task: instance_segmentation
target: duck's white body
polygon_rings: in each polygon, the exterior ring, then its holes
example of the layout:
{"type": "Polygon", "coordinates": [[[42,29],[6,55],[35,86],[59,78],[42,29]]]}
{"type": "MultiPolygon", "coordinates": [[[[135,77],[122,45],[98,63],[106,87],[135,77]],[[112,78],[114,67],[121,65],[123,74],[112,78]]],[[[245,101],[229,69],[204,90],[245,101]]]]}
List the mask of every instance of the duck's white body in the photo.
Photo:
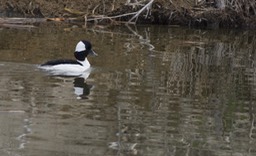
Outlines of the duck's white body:
{"type": "Polygon", "coordinates": [[[40,68],[50,72],[50,74],[55,75],[74,76],[80,76],[84,74],[86,72],[90,70],[90,64],[87,58],[87,55],[91,54],[92,55],[97,55],[91,48],[91,43],[87,41],[83,40],[79,42],[78,43],[76,47],[75,52],[74,54],[77,60],[59,60],[49,61],[41,65],[40,64],[40,68]]]}
{"type": "Polygon", "coordinates": [[[40,68],[45,70],[49,72],[51,73],[49,74],[56,75],[73,76],[78,76],[82,75],[86,72],[90,71],[90,64],[86,57],[85,61],[78,61],[78,60],[76,61],[80,63],[83,65],[77,64],[66,64],[66,63],[54,65],[48,65],[40,66],[40,68]]]}

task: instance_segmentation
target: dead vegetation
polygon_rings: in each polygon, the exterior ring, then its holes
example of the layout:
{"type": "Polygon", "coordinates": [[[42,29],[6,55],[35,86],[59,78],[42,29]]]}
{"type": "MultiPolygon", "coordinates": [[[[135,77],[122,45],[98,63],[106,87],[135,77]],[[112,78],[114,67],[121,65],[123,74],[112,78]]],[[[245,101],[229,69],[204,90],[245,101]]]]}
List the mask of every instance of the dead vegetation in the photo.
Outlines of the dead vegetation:
{"type": "Polygon", "coordinates": [[[55,20],[59,21],[72,20],[87,22],[102,23],[109,23],[114,24],[125,23],[134,24],[139,23],[158,24],[179,25],[183,25],[197,27],[217,28],[222,27],[239,27],[256,28],[256,0],[246,0],[248,1],[240,0],[101,0],[83,1],[61,0],[52,1],[48,0],[2,0],[0,3],[0,15],[7,17],[46,18],[50,20],[55,20]]]}

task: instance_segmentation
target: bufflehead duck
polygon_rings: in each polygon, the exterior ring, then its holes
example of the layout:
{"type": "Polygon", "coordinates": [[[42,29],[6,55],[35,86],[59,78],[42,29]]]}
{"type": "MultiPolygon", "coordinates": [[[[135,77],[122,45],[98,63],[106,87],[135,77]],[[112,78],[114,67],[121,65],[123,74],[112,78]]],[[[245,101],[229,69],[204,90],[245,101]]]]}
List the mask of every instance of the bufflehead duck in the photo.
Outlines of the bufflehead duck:
{"type": "Polygon", "coordinates": [[[74,54],[76,60],[65,59],[49,61],[41,65],[40,66],[41,69],[44,69],[50,72],[51,74],[56,75],[76,76],[81,76],[86,71],[90,69],[90,64],[87,58],[88,55],[98,56],[97,55],[92,49],[92,46],[90,42],[85,40],[82,40],[77,43],[74,54]]]}

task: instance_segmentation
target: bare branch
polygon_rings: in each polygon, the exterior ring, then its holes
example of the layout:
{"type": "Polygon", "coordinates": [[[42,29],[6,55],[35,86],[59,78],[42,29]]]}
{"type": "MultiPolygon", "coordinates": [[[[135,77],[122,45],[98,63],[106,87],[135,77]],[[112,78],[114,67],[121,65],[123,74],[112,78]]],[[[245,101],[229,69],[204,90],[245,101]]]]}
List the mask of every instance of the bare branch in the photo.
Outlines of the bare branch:
{"type": "Polygon", "coordinates": [[[141,14],[146,8],[148,12],[147,13],[148,16],[148,13],[150,10],[152,6],[152,2],[153,4],[154,0],[152,0],[148,3],[134,15],[129,21],[129,22],[133,22],[131,21],[134,20],[136,18],[137,19],[140,14],[141,14]]]}

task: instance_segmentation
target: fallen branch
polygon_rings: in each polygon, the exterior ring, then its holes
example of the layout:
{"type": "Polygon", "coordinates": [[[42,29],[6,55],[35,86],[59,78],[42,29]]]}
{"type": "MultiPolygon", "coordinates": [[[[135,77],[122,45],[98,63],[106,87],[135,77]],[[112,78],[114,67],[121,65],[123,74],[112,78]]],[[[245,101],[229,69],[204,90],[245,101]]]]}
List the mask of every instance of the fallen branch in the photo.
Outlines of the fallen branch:
{"type": "Polygon", "coordinates": [[[11,28],[22,29],[35,28],[35,26],[31,25],[27,25],[13,24],[0,24],[0,27],[6,27],[11,28]]]}
{"type": "Polygon", "coordinates": [[[0,27],[5,27],[19,29],[26,29],[35,28],[35,26],[31,24],[37,23],[44,22],[46,21],[46,19],[36,18],[0,18],[0,27]]]}
{"type": "MultiPolygon", "coordinates": [[[[133,13],[129,13],[113,16],[109,16],[111,17],[107,16],[101,15],[93,17],[93,18],[86,19],[86,21],[85,22],[97,20],[110,19],[120,18],[121,17],[133,15],[137,13],[138,12],[131,12],[133,13]]],[[[132,23],[131,21],[130,23],[132,23]]]]}
{"type": "Polygon", "coordinates": [[[37,23],[44,22],[47,20],[43,18],[0,18],[0,23],[5,24],[24,24],[37,23]]]}

